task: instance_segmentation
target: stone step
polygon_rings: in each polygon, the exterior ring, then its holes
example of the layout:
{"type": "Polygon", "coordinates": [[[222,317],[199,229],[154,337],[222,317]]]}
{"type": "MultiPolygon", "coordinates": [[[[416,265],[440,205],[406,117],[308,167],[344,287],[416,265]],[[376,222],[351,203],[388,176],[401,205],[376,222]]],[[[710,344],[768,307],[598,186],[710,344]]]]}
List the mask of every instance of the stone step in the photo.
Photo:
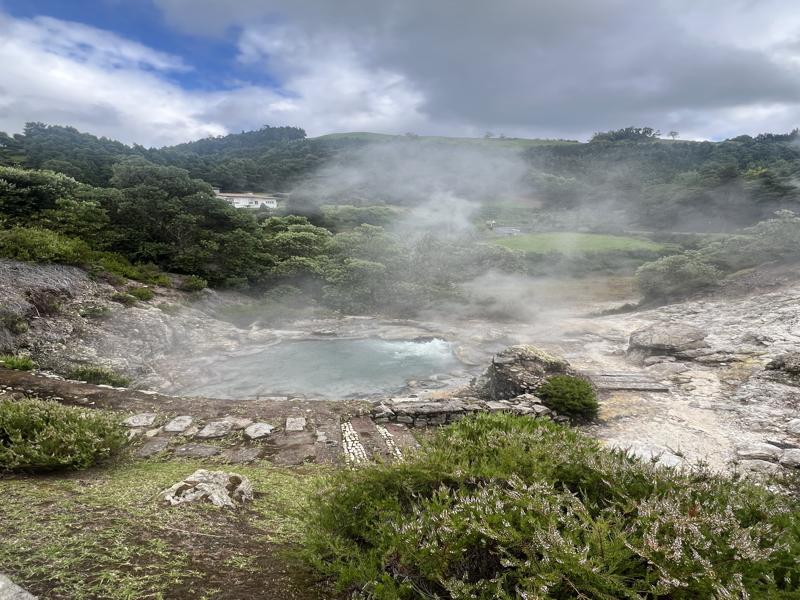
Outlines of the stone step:
{"type": "Polygon", "coordinates": [[[588,372],[590,373],[583,373],[600,391],[638,391],[669,392],[670,388],[666,385],[655,380],[646,374],[637,372],[588,372]]]}

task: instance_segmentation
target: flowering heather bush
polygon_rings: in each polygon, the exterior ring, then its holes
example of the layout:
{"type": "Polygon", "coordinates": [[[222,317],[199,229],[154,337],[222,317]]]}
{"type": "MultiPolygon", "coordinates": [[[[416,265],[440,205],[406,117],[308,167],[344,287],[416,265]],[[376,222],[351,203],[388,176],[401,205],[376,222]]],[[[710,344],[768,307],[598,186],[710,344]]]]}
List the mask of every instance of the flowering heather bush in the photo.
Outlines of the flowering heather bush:
{"type": "Polygon", "coordinates": [[[101,411],[65,406],[55,402],[30,399],[18,400],[0,400],[0,471],[45,471],[66,468],[80,469],[88,467],[120,451],[126,443],[126,434],[115,415],[101,411]]]}
{"type": "Polygon", "coordinates": [[[646,599],[799,598],[800,590],[800,507],[797,502],[753,485],[706,473],[665,470],[602,447],[599,443],[579,433],[542,420],[496,414],[467,419],[438,432],[417,454],[398,464],[368,466],[335,474],[314,501],[307,520],[307,556],[314,567],[350,598],[391,599],[646,599]]]}

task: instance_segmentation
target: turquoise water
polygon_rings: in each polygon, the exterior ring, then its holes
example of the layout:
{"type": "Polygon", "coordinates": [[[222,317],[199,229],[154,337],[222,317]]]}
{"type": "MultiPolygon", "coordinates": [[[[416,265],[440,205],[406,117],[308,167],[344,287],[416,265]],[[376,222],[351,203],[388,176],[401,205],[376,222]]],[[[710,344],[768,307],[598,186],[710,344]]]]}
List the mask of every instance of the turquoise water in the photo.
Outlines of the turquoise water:
{"type": "Polygon", "coordinates": [[[342,398],[400,392],[410,379],[425,379],[435,374],[450,372],[461,367],[448,342],[438,339],[423,341],[388,341],[376,339],[334,340],[287,341],[261,349],[207,359],[197,366],[197,376],[191,386],[180,390],[179,394],[223,398],[252,398],[271,395],[301,394],[311,397],[342,398]]]}

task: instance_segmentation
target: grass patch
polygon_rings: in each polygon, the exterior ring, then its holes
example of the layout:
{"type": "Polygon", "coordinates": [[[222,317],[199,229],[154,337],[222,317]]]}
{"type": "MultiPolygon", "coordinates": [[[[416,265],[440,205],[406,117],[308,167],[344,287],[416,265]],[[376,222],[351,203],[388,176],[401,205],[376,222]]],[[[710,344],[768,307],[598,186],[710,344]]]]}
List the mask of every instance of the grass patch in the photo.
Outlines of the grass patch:
{"type": "Polygon", "coordinates": [[[12,355],[7,354],[3,355],[0,355],[0,364],[6,368],[16,370],[21,370],[25,371],[35,369],[36,364],[30,357],[26,356],[12,355]]]}
{"type": "Polygon", "coordinates": [[[537,390],[537,394],[542,398],[544,405],[555,411],[559,414],[567,416],[574,420],[581,420],[588,421],[593,419],[597,416],[598,408],[598,403],[595,391],[590,383],[584,379],[568,375],[556,375],[551,377],[537,390]]]}
{"type": "Polygon", "coordinates": [[[144,287],[133,287],[128,289],[128,293],[135,298],[140,301],[148,301],[153,299],[155,294],[150,288],[144,287]]]}
{"type": "Polygon", "coordinates": [[[800,506],[797,501],[755,485],[707,473],[662,469],[607,449],[589,437],[548,421],[492,413],[468,419],[440,430],[424,443],[421,451],[401,463],[338,471],[315,500],[306,525],[309,561],[345,596],[378,600],[445,599],[507,600],[526,598],[545,600],[593,599],[686,600],[705,598],[797,598],[800,591],[800,506]]]}
{"type": "Polygon", "coordinates": [[[510,249],[543,254],[555,252],[567,255],[612,252],[660,252],[666,250],[663,245],[652,241],[634,237],[586,233],[553,232],[549,233],[539,233],[525,234],[493,240],[492,242],[510,249]]]}
{"type": "Polygon", "coordinates": [[[209,598],[258,598],[268,589],[274,596],[306,600],[321,598],[314,591],[309,577],[284,556],[286,551],[302,536],[300,513],[307,507],[304,500],[318,483],[323,468],[277,469],[268,465],[223,467],[251,478],[256,492],[255,502],[237,513],[200,504],[166,508],[158,502],[157,494],[199,468],[210,468],[200,461],[165,461],[121,462],[107,469],[83,471],[79,476],[15,477],[0,480],[0,562],[5,572],[33,593],[51,599],[83,599],[132,600],[142,598],[158,598],[174,600],[209,598]]]}
{"type": "Polygon", "coordinates": [[[119,303],[124,306],[129,307],[133,306],[137,303],[137,299],[133,294],[127,293],[118,292],[111,295],[111,300],[119,303]]]}
{"type": "Polygon", "coordinates": [[[82,366],[74,369],[69,372],[67,378],[93,384],[101,384],[110,385],[116,387],[127,387],[131,381],[128,377],[119,374],[109,368],[97,366],[82,366]]]}

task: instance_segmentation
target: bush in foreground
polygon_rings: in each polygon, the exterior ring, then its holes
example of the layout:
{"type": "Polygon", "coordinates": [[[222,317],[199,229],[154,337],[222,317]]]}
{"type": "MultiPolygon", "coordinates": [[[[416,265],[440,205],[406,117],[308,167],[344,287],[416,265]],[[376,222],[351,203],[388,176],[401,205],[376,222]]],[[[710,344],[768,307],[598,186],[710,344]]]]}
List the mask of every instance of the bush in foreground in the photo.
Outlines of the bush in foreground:
{"type": "Polygon", "coordinates": [[[74,369],[68,373],[67,378],[93,384],[103,384],[118,387],[127,387],[130,383],[130,379],[113,371],[109,368],[96,366],[83,366],[74,369]]]}
{"type": "Polygon", "coordinates": [[[598,403],[595,391],[590,383],[584,379],[568,375],[556,375],[551,377],[537,390],[537,394],[542,398],[544,405],[560,414],[578,420],[591,420],[597,416],[598,408],[598,403]]]}
{"type": "Polygon", "coordinates": [[[88,467],[119,452],[126,444],[126,435],[116,416],[100,411],[65,406],[56,402],[27,399],[17,401],[5,399],[0,401],[0,471],[46,471],[66,468],[77,469],[88,467]]]}
{"type": "Polygon", "coordinates": [[[439,431],[404,463],[372,465],[336,473],[313,501],[306,523],[306,552],[311,564],[341,592],[355,598],[388,599],[600,599],[797,598],[800,591],[800,508],[795,501],[749,484],[705,473],[665,470],[601,447],[599,443],[579,433],[543,420],[496,414],[467,419],[439,431]]]}

